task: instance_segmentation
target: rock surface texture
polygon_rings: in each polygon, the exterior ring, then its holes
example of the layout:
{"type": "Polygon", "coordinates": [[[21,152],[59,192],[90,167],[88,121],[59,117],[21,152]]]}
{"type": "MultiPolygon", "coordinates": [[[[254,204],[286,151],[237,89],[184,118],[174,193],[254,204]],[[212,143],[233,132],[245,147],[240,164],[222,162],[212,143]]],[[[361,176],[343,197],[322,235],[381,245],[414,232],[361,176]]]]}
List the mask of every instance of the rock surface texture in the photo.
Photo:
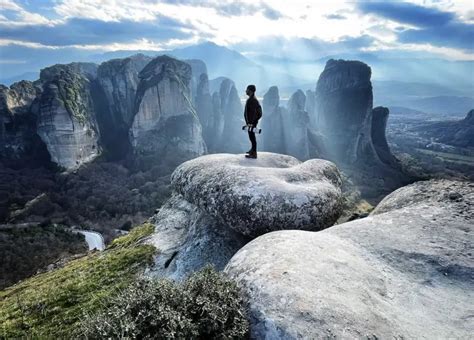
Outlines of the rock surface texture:
{"type": "Polygon", "coordinates": [[[42,70],[40,75],[43,91],[39,99],[38,110],[37,133],[46,145],[52,161],[67,169],[75,168],[96,158],[101,152],[99,141],[100,135],[90,89],[91,77],[95,75],[94,67],[90,64],[73,63],[68,65],[56,65],[42,70]]]}
{"type": "Polygon", "coordinates": [[[328,161],[317,159],[310,160],[303,163],[290,156],[262,152],[257,160],[247,159],[241,155],[221,154],[207,155],[185,162],[174,171],[171,178],[174,195],[151,220],[156,226],[155,234],[150,241],[161,251],[157,256],[154,271],[160,275],[176,278],[181,278],[209,262],[222,269],[232,255],[252,238],[270,231],[290,228],[295,229],[318,230],[331,226],[341,214],[341,177],[334,164],[328,161]]]}
{"type": "Polygon", "coordinates": [[[127,58],[119,59],[114,59],[104,62],[98,67],[97,78],[98,86],[94,88],[94,97],[99,114],[97,118],[99,123],[102,139],[105,145],[115,158],[119,158],[125,154],[130,150],[129,131],[134,119],[134,115],[135,97],[138,86],[140,80],[138,76],[140,71],[153,59],[140,53],[127,58]]]}
{"type": "Polygon", "coordinates": [[[38,145],[42,144],[36,132],[36,116],[31,113],[31,108],[37,95],[41,90],[35,83],[28,81],[20,81],[8,87],[0,85],[0,157],[17,159],[34,154],[38,145]]]}
{"type": "Polygon", "coordinates": [[[140,82],[139,82],[135,99],[134,118],[131,131],[132,137],[132,143],[136,155],[142,159],[144,163],[163,162],[178,164],[183,160],[198,156],[206,152],[206,146],[202,137],[202,131],[200,122],[191,100],[189,85],[191,77],[191,68],[188,64],[166,56],[161,56],[152,60],[139,74],[140,82]]]}
{"type": "Polygon", "coordinates": [[[334,60],[330,59],[327,63],[317,83],[316,92],[316,112],[319,123],[318,129],[327,137],[328,143],[326,147],[334,159],[346,163],[374,161],[377,159],[371,140],[371,124],[373,99],[370,67],[362,62],[356,61],[334,60]]]}
{"type": "Polygon", "coordinates": [[[249,297],[252,338],[264,339],[359,338],[470,338],[474,330],[472,303],[474,298],[473,233],[474,223],[474,183],[443,180],[419,182],[399,189],[387,196],[367,218],[345,223],[320,232],[282,231],[265,234],[244,246],[230,261],[224,270],[243,286],[249,297]]]}

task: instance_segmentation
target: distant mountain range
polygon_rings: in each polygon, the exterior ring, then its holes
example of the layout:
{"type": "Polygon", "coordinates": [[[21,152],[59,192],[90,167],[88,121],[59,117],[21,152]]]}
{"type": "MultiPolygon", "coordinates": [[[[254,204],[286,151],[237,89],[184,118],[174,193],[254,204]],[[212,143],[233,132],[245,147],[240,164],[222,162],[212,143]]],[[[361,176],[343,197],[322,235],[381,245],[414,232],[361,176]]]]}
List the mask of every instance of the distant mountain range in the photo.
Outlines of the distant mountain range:
{"type": "MultiPolygon", "coordinates": [[[[269,55],[246,55],[211,42],[207,42],[182,48],[164,51],[136,50],[123,50],[90,55],[82,60],[98,63],[115,58],[123,58],[138,53],[153,56],[165,54],[181,59],[201,59],[206,63],[209,76],[217,84],[222,77],[228,77],[235,82],[239,94],[243,94],[246,85],[253,83],[257,85],[258,95],[262,96],[271,85],[278,85],[282,99],[288,97],[298,89],[306,90],[315,88],[319,75],[328,59],[354,59],[366,62],[372,69],[374,93],[374,105],[405,107],[429,113],[456,114],[464,114],[474,107],[474,100],[471,96],[474,91],[473,77],[474,61],[450,61],[439,59],[431,59],[413,58],[397,59],[386,53],[363,53],[335,55],[312,60],[311,58],[299,59],[269,55]],[[456,76],[460,74],[467,75],[462,79],[456,76]],[[384,79],[403,79],[401,80],[382,80],[384,79]],[[434,69],[438,70],[435,72],[427,72],[434,69]]],[[[39,72],[26,72],[19,75],[0,79],[1,83],[9,85],[22,79],[33,80],[38,78],[39,72]]],[[[213,89],[213,81],[209,86],[213,89]]]]}

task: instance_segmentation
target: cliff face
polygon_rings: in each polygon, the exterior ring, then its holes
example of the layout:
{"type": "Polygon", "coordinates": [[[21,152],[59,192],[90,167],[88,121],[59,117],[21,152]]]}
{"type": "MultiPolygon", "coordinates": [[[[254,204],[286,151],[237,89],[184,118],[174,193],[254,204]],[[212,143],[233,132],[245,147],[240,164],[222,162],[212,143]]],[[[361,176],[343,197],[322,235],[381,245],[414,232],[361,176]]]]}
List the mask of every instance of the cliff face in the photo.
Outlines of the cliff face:
{"type": "Polygon", "coordinates": [[[20,158],[33,155],[36,148],[42,145],[36,132],[36,116],[31,113],[31,108],[37,95],[42,90],[31,81],[21,81],[13,84],[9,88],[0,84],[0,157],[5,158],[19,159],[20,158]]]}
{"type": "Polygon", "coordinates": [[[189,83],[191,79],[191,67],[185,63],[166,56],[161,56],[152,60],[139,74],[140,81],[137,88],[134,106],[134,117],[131,130],[131,139],[135,154],[145,163],[164,162],[178,163],[182,161],[202,154],[207,150],[202,137],[202,131],[197,114],[192,104],[190,94],[189,83]]]}
{"type": "Polygon", "coordinates": [[[373,99],[371,80],[371,68],[359,61],[329,60],[317,83],[316,92],[316,113],[319,123],[317,127],[328,139],[327,149],[335,160],[347,163],[365,162],[370,161],[374,162],[377,158],[371,142],[371,123],[373,99]]]}
{"type": "Polygon", "coordinates": [[[206,73],[201,73],[197,87],[196,91],[195,102],[196,110],[203,129],[203,137],[207,146],[210,147],[211,144],[214,137],[214,126],[213,107],[212,98],[209,89],[209,82],[208,77],[206,73]]]}
{"type": "Polygon", "coordinates": [[[224,78],[220,85],[219,92],[215,92],[212,97],[213,105],[214,122],[215,130],[213,131],[215,142],[211,152],[244,152],[248,146],[244,136],[240,126],[244,125],[243,119],[243,108],[235,86],[234,82],[228,78],[224,78]]]}
{"type": "Polygon", "coordinates": [[[114,59],[103,63],[98,67],[96,84],[100,86],[95,86],[93,93],[98,115],[97,117],[100,129],[103,143],[110,152],[113,158],[121,158],[130,151],[130,143],[128,133],[133,121],[134,115],[135,96],[139,81],[138,74],[153,58],[140,54],[127,58],[121,59],[114,59]]]}
{"type": "Polygon", "coordinates": [[[90,91],[90,82],[95,73],[93,68],[87,63],[83,69],[79,63],[70,65],[56,65],[43,70],[39,76],[44,90],[39,98],[37,113],[38,117],[37,126],[37,133],[46,145],[52,161],[65,168],[73,168],[92,160],[102,152],[99,143],[99,132],[93,103],[90,91]]]}
{"type": "MultiPolygon", "coordinates": [[[[10,88],[2,86],[0,90],[0,156],[7,158],[24,158],[25,154],[41,154],[66,169],[72,169],[94,159],[106,149],[108,159],[116,160],[131,156],[141,166],[160,164],[172,166],[190,158],[200,155],[206,151],[198,116],[192,102],[190,90],[192,76],[191,65],[168,57],[153,58],[138,54],[128,58],[111,60],[98,65],[90,63],[73,63],[65,65],[58,64],[42,70],[38,82],[19,82],[10,88]]],[[[204,70],[199,79],[199,108],[207,117],[206,123],[212,124],[212,107],[204,62],[193,60],[197,72],[204,70]]]]}
{"type": "Polygon", "coordinates": [[[397,160],[392,154],[386,139],[386,134],[385,134],[389,113],[389,109],[384,107],[375,107],[372,112],[371,138],[377,154],[383,163],[392,165],[395,168],[399,166],[399,164],[397,160]]]}
{"type": "Polygon", "coordinates": [[[272,86],[263,96],[262,106],[263,114],[261,126],[263,131],[262,137],[263,141],[263,150],[271,152],[282,153],[286,153],[286,148],[284,132],[284,123],[283,121],[284,113],[288,113],[280,105],[279,91],[277,86],[272,86]]]}
{"type": "Polygon", "coordinates": [[[308,139],[309,119],[309,115],[305,110],[306,96],[301,90],[297,90],[290,98],[288,105],[288,113],[284,118],[284,139],[288,142],[286,148],[288,154],[293,155],[299,159],[304,160],[308,159],[310,156],[310,148],[308,139]]]}

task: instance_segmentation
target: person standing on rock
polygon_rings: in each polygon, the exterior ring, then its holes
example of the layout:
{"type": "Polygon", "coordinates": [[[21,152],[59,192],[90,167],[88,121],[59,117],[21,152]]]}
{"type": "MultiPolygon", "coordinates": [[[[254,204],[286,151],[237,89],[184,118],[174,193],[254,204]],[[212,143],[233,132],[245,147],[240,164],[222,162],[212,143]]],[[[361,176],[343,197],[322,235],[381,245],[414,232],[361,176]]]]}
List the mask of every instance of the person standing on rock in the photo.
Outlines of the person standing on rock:
{"type": "Polygon", "coordinates": [[[248,128],[248,133],[251,144],[251,148],[244,157],[257,159],[257,145],[255,133],[252,128],[256,128],[259,120],[262,116],[262,109],[260,104],[256,97],[255,98],[256,86],[254,85],[247,85],[246,93],[249,97],[246,102],[244,112],[244,116],[246,124],[248,128]]]}

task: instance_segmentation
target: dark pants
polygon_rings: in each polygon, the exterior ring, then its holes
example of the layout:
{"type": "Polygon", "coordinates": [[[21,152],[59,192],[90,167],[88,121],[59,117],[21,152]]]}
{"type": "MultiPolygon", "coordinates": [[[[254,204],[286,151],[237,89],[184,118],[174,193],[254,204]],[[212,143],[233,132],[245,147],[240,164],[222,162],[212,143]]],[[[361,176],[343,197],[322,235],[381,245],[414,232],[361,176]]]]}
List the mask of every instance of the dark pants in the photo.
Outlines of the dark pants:
{"type": "Polygon", "coordinates": [[[257,144],[256,139],[255,132],[248,131],[249,138],[251,142],[252,146],[251,147],[251,152],[256,152],[257,150],[257,144]]]}

